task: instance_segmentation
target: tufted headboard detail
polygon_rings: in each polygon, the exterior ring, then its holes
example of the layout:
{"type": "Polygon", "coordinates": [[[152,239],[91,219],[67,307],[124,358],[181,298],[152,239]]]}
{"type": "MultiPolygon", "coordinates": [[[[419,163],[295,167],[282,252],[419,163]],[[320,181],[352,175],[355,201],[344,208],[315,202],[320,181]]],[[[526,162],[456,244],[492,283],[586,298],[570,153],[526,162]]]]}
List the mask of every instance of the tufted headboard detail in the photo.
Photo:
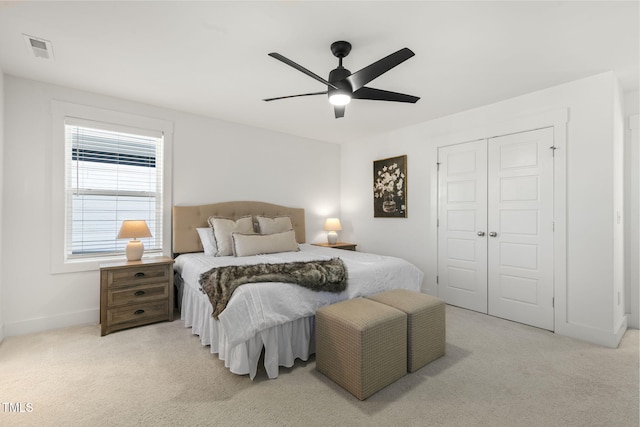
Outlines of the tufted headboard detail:
{"type": "Polygon", "coordinates": [[[305,232],[305,213],[303,208],[292,208],[263,202],[249,201],[233,201],[202,205],[178,205],[173,207],[173,250],[174,254],[194,252],[202,252],[203,250],[196,228],[209,226],[208,221],[209,216],[216,216],[234,219],[247,215],[272,217],[288,215],[291,219],[298,243],[305,243],[306,239],[305,232]]]}

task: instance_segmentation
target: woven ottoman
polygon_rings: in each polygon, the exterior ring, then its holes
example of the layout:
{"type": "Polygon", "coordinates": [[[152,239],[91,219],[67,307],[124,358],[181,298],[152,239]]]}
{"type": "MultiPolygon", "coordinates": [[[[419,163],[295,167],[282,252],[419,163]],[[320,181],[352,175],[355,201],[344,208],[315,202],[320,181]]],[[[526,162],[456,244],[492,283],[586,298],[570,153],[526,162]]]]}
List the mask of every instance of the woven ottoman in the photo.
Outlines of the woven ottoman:
{"type": "Polygon", "coordinates": [[[405,313],[387,305],[363,298],[357,298],[322,307],[317,310],[315,319],[316,335],[316,366],[318,370],[362,401],[405,375],[407,359],[406,352],[407,322],[405,313]]]}
{"type": "Polygon", "coordinates": [[[445,303],[438,298],[423,293],[401,289],[383,292],[367,298],[390,306],[399,309],[407,314],[407,330],[408,334],[407,341],[408,348],[407,353],[407,366],[408,372],[414,372],[434,360],[445,354],[445,303]]]}

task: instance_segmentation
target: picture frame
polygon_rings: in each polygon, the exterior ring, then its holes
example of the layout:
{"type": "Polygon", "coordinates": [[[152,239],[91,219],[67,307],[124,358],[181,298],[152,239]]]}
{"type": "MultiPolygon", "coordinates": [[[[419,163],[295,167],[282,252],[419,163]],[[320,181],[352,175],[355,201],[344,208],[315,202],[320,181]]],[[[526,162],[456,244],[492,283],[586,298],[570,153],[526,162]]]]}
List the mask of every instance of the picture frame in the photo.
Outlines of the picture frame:
{"type": "Polygon", "coordinates": [[[407,218],[407,155],[399,156],[373,161],[373,192],[374,218],[407,218]]]}

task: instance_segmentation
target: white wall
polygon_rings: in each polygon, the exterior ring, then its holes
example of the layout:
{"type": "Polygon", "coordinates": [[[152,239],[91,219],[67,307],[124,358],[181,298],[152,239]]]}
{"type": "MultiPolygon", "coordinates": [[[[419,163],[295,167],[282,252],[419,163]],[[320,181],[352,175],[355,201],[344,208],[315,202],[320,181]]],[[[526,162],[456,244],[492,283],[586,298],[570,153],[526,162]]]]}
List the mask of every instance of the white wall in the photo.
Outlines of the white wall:
{"type": "Polygon", "coordinates": [[[614,134],[613,143],[613,209],[614,221],[613,225],[614,277],[612,290],[614,306],[613,316],[614,322],[614,328],[620,328],[615,323],[628,322],[625,313],[625,276],[624,253],[625,245],[624,224],[626,220],[624,213],[624,142],[625,129],[624,99],[620,88],[616,79],[614,87],[613,110],[613,130],[614,134]]]}
{"type": "Polygon", "coordinates": [[[436,155],[438,146],[494,136],[486,133],[501,129],[515,128],[519,122],[527,123],[527,118],[543,116],[546,112],[562,109],[568,110],[566,138],[566,271],[556,287],[556,295],[563,306],[556,305],[556,332],[611,346],[616,346],[626,325],[622,325],[614,312],[614,267],[614,113],[616,80],[612,72],[551,88],[372,138],[342,146],[342,196],[341,213],[344,223],[343,240],[357,243],[362,250],[399,256],[410,260],[426,273],[423,291],[437,295],[436,195],[437,191],[436,155]],[[372,195],[372,160],[408,154],[408,219],[373,218],[372,195]]]}
{"type": "Polygon", "coordinates": [[[327,239],[323,228],[325,217],[339,214],[340,174],[340,145],[302,139],[255,128],[221,122],[214,119],[185,115],[175,124],[174,153],[174,204],[193,204],[207,202],[238,200],[253,200],[269,202],[306,209],[307,242],[317,242],[327,239]]]}
{"type": "Polygon", "coordinates": [[[97,323],[99,318],[99,271],[58,274],[50,274],[50,256],[51,222],[49,213],[51,209],[51,100],[81,104],[174,122],[173,148],[173,204],[188,204],[235,200],[256,200],[306,208],[307,241],[321,241],[324,237],[322,226],[325,216],[339,214],[340,184],[339,145],[299,138],[137,103],[5,75],[5,178],[2,222],[4,263],[1,279],[3,284],[3,314],[6,336],[14,335],[84,323],[97,323]]]}
{"type": "Polygon", "coordinates": [[[640,93],[637,91],[624,93],[625,127],[624,167],[625,171],[624,183],[625,219],[625,304],[626,311],[629,315],[629,327],[640,328],[639,312],[640,300],[640,256],[639,251],[640,229],[640,141],[638,137],[639,128],[632,131],[633,120],[638,121],[637,117],[640,112],[640,93]]]}
{"type": "MultiPolygon", "coordinates": [[[[3,267],[4,263],[3,258],[3,236],[2,232],[3,204],[3,172],[0,170],[0,342],[2,342],[4,338],[3,293],[3,267]]],[[[0,164],[3,170],[5,169],[4,164],[4,85],[4,74],[2,69],[0,67],[0,164]]]]}

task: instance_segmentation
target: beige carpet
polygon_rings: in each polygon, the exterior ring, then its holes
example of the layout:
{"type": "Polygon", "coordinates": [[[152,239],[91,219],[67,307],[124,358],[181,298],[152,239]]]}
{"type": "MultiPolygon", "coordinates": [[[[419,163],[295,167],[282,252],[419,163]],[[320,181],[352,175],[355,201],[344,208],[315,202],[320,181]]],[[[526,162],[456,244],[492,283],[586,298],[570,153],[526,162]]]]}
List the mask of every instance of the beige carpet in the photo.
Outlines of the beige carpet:
{"type": "Polygon", "coordinates": [[[541,330],[448,306],[447,311],[447,355],[416,372],[408,375],[362,402],[316,371],[314,359],[298,363],[291,369],[281,368],[278,380],[268,380],[262,369],[253,383],[247,376],[234,376],[179,320],[123,331],[100,338],[98,326],[86,326],[5,339],[0,346],[0,425],[69,426],[127,425],[308,426],[621,426],[639,426],[638,330],[628,330],[619,349],[609,349],[563,337],[541,330]],[[16,412],[18,402],[23,412],[16,412]]]}

